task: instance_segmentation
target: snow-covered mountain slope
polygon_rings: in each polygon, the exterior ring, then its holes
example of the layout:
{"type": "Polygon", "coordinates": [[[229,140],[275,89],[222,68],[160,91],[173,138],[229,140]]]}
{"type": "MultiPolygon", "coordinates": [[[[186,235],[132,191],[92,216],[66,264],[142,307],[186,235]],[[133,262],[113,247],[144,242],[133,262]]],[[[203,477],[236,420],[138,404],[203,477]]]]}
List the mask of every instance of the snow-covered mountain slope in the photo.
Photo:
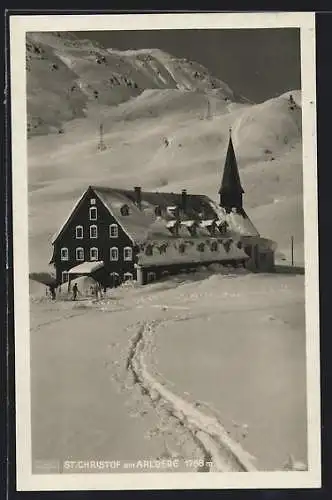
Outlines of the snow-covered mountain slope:
{"type": "Polygon", "coordinates": [[[114,50],[98,49],[99,58],[104,54],[108,64],[98,63],[91,53],[97,48],[94,44],[58,34],[29,34],[29,42],[46,51],[41,54],[37,52],[30,61],[32,69],[28,73],[28,110],[45,121],[35,129],[28,143],[29,193],[29,227],[31,271],[45,270],[51,251],[50,238],[62,223],[77,198],[90,184],[129,188],[139,184],[145,190],[176,191],[186,188],[190,193],[205,193],[216,201],[222,174],[230,128],[238,161],[242,183],[245,190],[244,205],[262,235],[276,240],[280,251],[290,255],[290,236],[295,236],[296,261],[303,261],[302,153],[301,128],[301,93],[295,90],[257,105],[237,97],[221,81],[219,89],[211,89],[213,79],[206,75],[204,89],[190,88],[195,80],[188,77],[190,62],[181,62],[157,50],[120,52],[114,50]],[[126,68],[138,88],[121,83],[101,92],[98,99],[90,98],[95,88],[101,88],[102,81],[115,70],[123,77],[126,68]],[[105,151],[98,151],[99,123],[103,123],[105,151]],[[65,92],[75,79],[77,83],[76,97],[65,92]],[[48,133],[54,124],[61,127],[62,134],[48,133]],[[150,56],[143,69],[142,56],[150,56]],[[59,68],[50,72],[50,61],[59,68]]]}
{"type": "Polygon", "coordinates": [[[77,39],[74,34],[58,33],[27,33],[26,48],[28,111],[28,136],[52,132],[62,132],[62,124],[74,118],[86,116],[90,107],[97,105],[117,105],[139,95],[146,90],[157,89],[168,89],[212,94],[212,98],[224,99],[226,103],[247,101],[240,96],[236,96],[227,84],[209,74],[206,68],[195,62],[176,58],[158,49],[151,49],[121,52],[116,50],[104,48],[95,42],[77,39]]]}

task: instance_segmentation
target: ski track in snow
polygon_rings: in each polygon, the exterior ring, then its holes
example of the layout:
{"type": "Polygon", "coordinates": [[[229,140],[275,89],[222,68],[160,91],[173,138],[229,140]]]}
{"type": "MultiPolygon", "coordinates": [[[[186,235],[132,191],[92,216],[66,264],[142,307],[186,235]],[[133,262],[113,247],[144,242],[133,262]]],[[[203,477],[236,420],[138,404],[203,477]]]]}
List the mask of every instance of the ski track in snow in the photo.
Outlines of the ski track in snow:
{"type": "Polygon", "coordinates": [[[210,416],[197,409],[194,405],[177,395],[156,379],[148,370],[146,359],[146,355],[151,347],[151,337],[154,333],[155,326],[166,321],[147,322],[138,328],[136,333],[132,339],[128,354],[126,368],[131,371],[135,383],[139,385],[142,393],[149,396],[153,406],[163,403],[170,405],[169,414],[174,417],[190,434],[194,442],[203,453],[205,464],[210,464],[207,470],[221,472],[234,472],[253,471],[257,470],[253,462],[254,458],[238,443],[231,439],[227,432],[215,416],[210,416]]]}

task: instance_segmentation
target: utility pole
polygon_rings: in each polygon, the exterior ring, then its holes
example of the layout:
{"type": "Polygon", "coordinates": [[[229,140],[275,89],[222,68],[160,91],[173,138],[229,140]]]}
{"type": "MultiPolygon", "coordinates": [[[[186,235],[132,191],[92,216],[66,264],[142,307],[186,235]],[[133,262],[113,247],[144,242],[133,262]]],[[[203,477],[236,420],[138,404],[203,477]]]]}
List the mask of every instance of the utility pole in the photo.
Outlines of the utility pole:
{"type": "Polygon", "coordinates": [[[294,238],[295,237],[291,236],[291,261],[293,267],[294,265],[294,238]]]}
{"type": "Polygon", "coordinates": [[[206,117],[208,121],[209,120],[212,118],[211,113],[211,105],[209,97],[207,97],[207,113],[206,117]]]}
{"type": "Polygon", "coordinates": [[[99,129],[99,142],[97,147],[99,151],[102,151],[106,150],[106,146],[104,142],[103,133],[103,125],[101,122],[99,129]]]}

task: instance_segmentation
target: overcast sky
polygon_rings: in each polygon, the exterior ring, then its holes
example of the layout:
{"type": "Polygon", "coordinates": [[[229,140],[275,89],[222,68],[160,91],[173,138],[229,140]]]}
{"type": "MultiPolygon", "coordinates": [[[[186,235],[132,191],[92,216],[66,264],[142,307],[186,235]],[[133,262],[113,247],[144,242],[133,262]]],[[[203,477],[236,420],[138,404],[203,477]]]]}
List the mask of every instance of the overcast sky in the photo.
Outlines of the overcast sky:
{"type": "Polygon", "coordinates": [[[96,40],[106,47],[120,50],[146,48],[158,48],[178,57],[185,58],[198,62],[205,66],[211,74],[226,82],[234,91],[256,102],[260,102],[274,96],[279,95],[287,91],[301,88],[300,65],[300,36],[299,29],[291,28],[276,29],[201,30],[116,31],[82,32],[75,32],[77,36],[96,40]]]}

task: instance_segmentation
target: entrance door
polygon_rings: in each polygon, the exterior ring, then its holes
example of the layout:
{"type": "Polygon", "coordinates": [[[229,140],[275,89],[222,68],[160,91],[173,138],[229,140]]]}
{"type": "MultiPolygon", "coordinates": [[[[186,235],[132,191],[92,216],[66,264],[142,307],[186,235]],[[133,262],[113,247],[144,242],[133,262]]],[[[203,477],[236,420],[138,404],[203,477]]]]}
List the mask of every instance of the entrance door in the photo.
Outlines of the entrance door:
{"type": "Polygon", "coordinates": [[[121,280],[119,274],[115,272],[111,272],[109,276],[110,280],[110,287],[116,287],[120,285],[121,284],[121,280]]]}

